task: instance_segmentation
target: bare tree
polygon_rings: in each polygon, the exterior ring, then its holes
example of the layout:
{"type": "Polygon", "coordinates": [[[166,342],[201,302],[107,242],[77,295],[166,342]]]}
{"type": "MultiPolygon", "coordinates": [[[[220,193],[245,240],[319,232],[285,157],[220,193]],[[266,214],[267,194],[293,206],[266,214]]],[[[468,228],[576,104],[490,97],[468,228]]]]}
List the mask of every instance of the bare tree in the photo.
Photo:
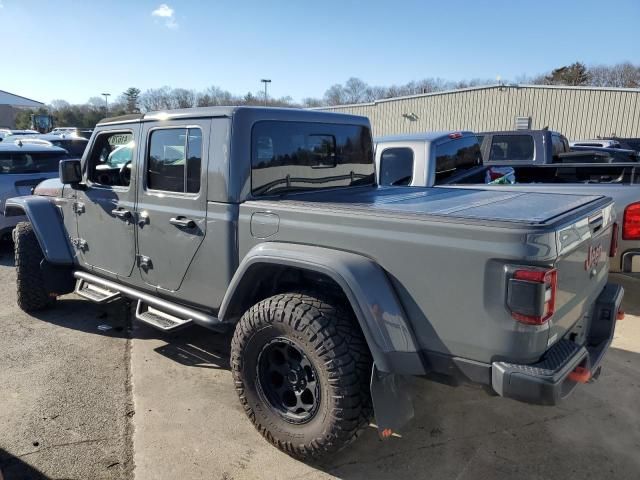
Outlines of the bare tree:
{"type": "Polygon", "coordinates": [[[346,98],[344,94],[342,84],[336,84],[328,88],[324,95],[324,101],[326,105],[338,105],[347,103],[346,98]]]}
{"type": "Polygon", "coordinates": [[[171,99],[171,89],[167,86],[156,89],[147,89],[140,97],[140,103],[145,112],[171,109],[173,105],[171,99]]]}
{"type": "Polygon", "coordinates": [[[170,94],[170,101],[173,108],[193,108],[196,104],[196,95],[194,91],[182,88],[174,88],[170,94]]]}

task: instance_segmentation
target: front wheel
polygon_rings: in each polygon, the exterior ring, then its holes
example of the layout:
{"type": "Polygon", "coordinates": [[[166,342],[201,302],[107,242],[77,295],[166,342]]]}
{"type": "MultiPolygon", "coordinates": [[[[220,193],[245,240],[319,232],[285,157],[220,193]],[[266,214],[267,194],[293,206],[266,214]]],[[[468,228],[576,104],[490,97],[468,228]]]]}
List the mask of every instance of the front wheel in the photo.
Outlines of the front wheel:
{"type": "Polygon", "coordinates": [[[44,309],[54,304],[56,299],[46,288],[44,276],[41,266],[44,256],[31,224],[27,222],[19,222],[13,232],[16,273],[17,299],[18,306],[24,311],[30,312],[44,309]]]}
{"type": "Polygon", "coordinates": [[[304,459],[315,459],[339,450],[355,439],[368,423],[372,413],[372,406],[369,388],[372,360],[361,331],[352,314],[335,302],[314,294],[286,293],[267,298],[255,305],[245,314],[237,325],[232,343],[231,360],[235,387],[246,413],[254,425],[269,442],[292,456],[304,459]]]}

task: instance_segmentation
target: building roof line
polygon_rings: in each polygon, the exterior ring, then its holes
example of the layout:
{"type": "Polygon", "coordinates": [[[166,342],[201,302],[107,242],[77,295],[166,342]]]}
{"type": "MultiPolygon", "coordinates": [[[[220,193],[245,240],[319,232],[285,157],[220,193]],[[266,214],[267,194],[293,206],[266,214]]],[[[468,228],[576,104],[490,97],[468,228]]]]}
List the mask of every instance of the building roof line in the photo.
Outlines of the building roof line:
{"type": "Polygon", "coordinates": [[[4,93],[10,96],[19,98],[20,99],[35,103],[41,106],[42,106],[46,105],[42,102],[37,101],[20,95],[14,94],[10,92],[2,90],[0,90],[0,94],[4,93]]]}
{"type": "Polygon", "coordinates": [[[546,89],[571,90],[589,90],[608,91],[625,92],[640,93],[640,88],[599,87],[593,86],[546,85],[514,84],[494,84],[490,85],[478,86],[464,88],[425,93],[415,94],[381,99],[369,102],[346,104],[311,108],[311,110],[326,110],[339,109],[351,107],[373,106],[382,103],[400,100],[404,100],[457,93],[483,90],[499,88],[500,89],[518,89],[523,88],[546,89]]]}

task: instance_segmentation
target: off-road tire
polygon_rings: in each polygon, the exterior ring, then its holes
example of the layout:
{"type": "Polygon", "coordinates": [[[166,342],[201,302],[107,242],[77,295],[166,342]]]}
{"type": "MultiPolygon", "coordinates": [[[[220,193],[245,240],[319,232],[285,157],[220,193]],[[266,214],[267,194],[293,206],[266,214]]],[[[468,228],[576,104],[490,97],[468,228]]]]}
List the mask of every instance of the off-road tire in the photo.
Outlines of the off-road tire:
{"type": "Polygon", "coordinates": [[[350,309],[338,301],[313,293],[285,293],[273,296],[258,303],[245,313],[236,327],[231,349],[231,365],[235,387],[244,410],[258,431],[272,444],[289,455],[305,460],[315,460],[338,451],[353,441],[369,423],[373,410],[369,387],[372,359],[364,337],[350,309]],[[307,423],[293,424],[287,421],[266,401],[258,380],[258,358],[264,346],[274,338],[284,338],[297,344],[315,367],[320,385],[319,406],[314,416],[307,423]]]}
{"type": "Polygon", "coordinates": [[[45,282],[41,266],[44,256],[30,222],[19,222],[13,232],[16,273],[17,297],[18,306],[25,312],[31,312],[41,310],[52,306],[55,302],[55,296],[51,296],[45,286],[45,282]]]}

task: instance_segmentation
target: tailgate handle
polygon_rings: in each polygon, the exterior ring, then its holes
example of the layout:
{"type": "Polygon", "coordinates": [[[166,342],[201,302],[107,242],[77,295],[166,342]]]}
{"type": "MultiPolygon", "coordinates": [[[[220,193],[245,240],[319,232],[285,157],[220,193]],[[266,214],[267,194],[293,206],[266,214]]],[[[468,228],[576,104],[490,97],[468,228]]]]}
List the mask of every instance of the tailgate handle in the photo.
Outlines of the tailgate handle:
{"type": "Polygon", "coordinates": [[[603,224],[603,216],[601,215],[597,215],[599,216],[589,218],[589,225],[592,232],[595,233],[599,231],[602,228],[603,224]]]}

